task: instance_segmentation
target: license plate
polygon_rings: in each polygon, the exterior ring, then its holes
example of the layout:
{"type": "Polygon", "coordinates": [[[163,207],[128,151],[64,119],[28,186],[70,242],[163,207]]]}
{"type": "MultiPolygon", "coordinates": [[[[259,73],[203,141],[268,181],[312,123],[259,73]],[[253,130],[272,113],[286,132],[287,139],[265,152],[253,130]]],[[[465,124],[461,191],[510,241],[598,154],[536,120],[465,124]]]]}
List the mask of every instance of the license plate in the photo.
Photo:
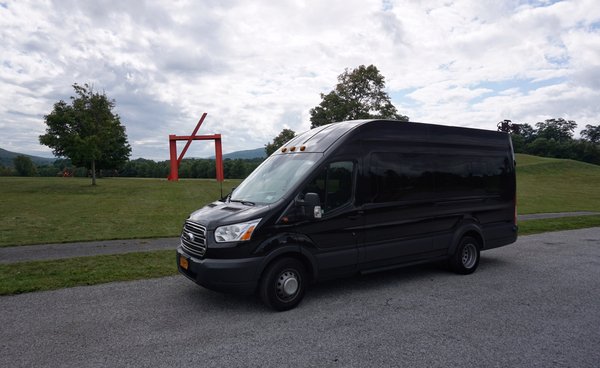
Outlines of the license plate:
{"type": "Polygon", "coordinates": [[[179,260],[179,264],[181,268],[187,270],[189,265],[189,263],[187,259],[181,256],[180,256],[179,260]]]}

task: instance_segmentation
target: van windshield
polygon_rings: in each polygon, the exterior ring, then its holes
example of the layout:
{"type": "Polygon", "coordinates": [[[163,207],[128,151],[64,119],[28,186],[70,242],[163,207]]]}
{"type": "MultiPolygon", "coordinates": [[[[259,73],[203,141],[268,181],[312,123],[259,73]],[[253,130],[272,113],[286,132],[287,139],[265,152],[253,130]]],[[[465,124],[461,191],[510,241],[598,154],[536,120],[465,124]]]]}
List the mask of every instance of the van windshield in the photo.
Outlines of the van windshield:
{"type": "Polygon", "coordinates": [[[231,201],[264,204],[270,204],[275,202],[282,198],[287,192],[291,188],[304,178],[316,162],[322,157],[322,153],[300,153],[298,154],[274,155],[269,157],[246,178],[234,191],[231,196],[231,201]]]}

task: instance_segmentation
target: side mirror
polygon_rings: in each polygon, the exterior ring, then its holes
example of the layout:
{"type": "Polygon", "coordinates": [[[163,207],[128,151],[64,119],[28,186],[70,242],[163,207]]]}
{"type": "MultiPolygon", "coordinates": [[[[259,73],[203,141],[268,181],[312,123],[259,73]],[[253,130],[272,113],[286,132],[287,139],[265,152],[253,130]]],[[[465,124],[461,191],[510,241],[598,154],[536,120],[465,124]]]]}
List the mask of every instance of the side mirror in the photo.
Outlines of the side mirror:
{"type": "Polygon", "coordinates": [[[302,208],[304,215],[310,219],[320,219],[322,216],[322,210],[320,204],[320,199],[318,193],[306,193],[302,202],[298,203],[302,208]]]}

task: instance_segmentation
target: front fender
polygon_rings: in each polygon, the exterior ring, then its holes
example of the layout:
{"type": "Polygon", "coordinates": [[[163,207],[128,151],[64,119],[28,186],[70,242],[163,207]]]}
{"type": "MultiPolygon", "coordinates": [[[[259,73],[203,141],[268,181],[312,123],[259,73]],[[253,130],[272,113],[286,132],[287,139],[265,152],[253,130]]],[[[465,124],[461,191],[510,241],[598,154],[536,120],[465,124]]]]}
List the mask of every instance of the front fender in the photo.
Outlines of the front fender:
{"type": "Polygon", "coordinates": [[[265,269],[274,259],[285,256],[292,256],[300,259],[307,264],[312,280],[316,280],[318,275],[318,266],[317,261],[310,249],[315,247],[311,240],[306,236],[302,234],[292,233],[283,233],[269,238],[262,242],[256,249],[255,254],[264,257],[256,271],[256,278],[259,279],[265,269]]]}

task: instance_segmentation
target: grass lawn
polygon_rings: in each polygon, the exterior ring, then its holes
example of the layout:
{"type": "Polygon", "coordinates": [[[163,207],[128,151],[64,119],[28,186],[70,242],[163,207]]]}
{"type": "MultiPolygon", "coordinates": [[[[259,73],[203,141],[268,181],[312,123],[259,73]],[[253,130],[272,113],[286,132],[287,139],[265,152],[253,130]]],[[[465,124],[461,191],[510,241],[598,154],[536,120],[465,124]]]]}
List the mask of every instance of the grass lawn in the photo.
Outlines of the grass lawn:
{"type": "MultiPolygon", "coordinates": [[[[183,222],[192,211],[220,197],[220,185],[213,180],[185,180],[174,182],[158,179],[100,179],[97,187],[91,187],[89,179],[65,178],[28,178],[0,177],[0,246],[95,240],[177,236],[183,222]]],[[[177,274],[174,251],[152,252],[76,258],[64,260],[25,262],[0,266],[0,295],[46,290],[82,285],[90,285],[113,281],[123,281],[177,274]]],[[[522,155],[517,155],[518,207],[520,214],[550,212],[584,211],[600,211],[600,167],[579,162],[522,155]]],[[[519,222],[520,236],[542,232],[600,226],[600,216],[575,217],[524,221],[519,222]]],[[[240,180],[227,180],[222,187],[224,195],[239,184],[240,180]]]]}
{"type": "MultiPolygon", "coordinates": [[[[181,180],[177,182],[169,182],[164,179],[145,179],[113,178],[99,179],[97,187],[91,186],[88,178],[36,178],[0,177],[0,246],[98,240],[178,236],[182,223],[192,211],[220,198],[220,185],[213,179],[181,180]]],[[[227,194],[240,180],[228,180],[223,183],[223,193],[227,194]]]]}
{"type": "Polygon", "coordinates": [[[518,213],[522,214],[554,212],[587,211],[595,211],[600,212],[600,166],[571,160],[545,158],[520,154],[516,156],[517,166],[518,213]]]}
{"type": "Polygon", "coordinates": [[[600,227],[600,215],[592,215],[590,216],[582,216],[558,218],[543,219],[523,221],[519,222],[519,230],[518,235],[521,236],[547,232],[595,227],[600,227]]]}
{"type": "Polygon", "coordinates": [[[49,290],[84,285],[91,285],[116,281],[122,281],[151,278],[173,275],[177,273],[175,252],[171,250],[166,251],[146,252],[73,258],[60,260],[26,262],[0,265],[0,295],[8,295],[36,291],[49,290]]]}

